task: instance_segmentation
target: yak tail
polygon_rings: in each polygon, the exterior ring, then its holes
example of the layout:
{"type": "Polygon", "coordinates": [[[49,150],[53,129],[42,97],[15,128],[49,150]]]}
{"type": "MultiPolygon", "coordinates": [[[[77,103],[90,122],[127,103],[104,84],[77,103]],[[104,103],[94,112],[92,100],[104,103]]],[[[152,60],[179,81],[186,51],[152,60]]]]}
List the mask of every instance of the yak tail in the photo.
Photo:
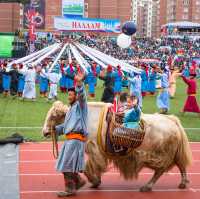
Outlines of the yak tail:
{"type": "Polygon", "coordinates": [[[178,162],[184,169],[192,164],[192,154],[188,139],[188,138],[184,129],[179,119],[175,116],[169,116],[170,119],[176,123],[178,127],[180,132],[180,136],[179,145],[176,156],[176,162],[178,162]]]}

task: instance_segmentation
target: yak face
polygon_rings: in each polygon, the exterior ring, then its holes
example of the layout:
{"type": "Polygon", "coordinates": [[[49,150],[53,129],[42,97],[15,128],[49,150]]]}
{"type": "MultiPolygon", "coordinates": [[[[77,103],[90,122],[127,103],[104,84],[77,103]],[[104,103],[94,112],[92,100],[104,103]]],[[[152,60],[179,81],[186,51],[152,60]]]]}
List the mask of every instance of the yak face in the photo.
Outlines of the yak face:
{"type": "Polygon", "coordinates": [[[44,137],[48,137],[50,136],[52,131],[55,130],[55,126],[64,122],[64,119],[68,109],[61,101],[56,101],[50,109],[47,114],[42,131],[42,133],[44,137]]]}

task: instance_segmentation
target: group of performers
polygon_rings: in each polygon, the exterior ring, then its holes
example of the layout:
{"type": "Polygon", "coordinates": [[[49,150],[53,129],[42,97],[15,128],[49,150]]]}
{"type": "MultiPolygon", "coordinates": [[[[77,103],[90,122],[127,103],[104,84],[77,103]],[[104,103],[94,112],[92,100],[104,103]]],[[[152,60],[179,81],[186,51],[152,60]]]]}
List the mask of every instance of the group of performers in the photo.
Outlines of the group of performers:
{"type": "Polygon", "coordinates": [[[88,93],[91,98],[95,98],[95,91],[97,84],[98,78],[104,82],[104,89],[102,97],[103,102],[113,103],[118,95],[119,97],[119,103],[117,103],[117,114],[124,114],[123,127],[130,129],[138,129],[142,110],[142,100],[148,95],[154,95],[158,88],[159,92],[157,96],[157,106],[162,114],[166,114],[169,110],[170,98],[175,96],[176,86],[176,79],[179,75],[188,86],[187,93],[188,97],[182,112],[194,112],[200,114],[200,109],[196,99],[197,89],[197,83],[196,79],[198,68],[194,61],[190,67],[181,68],[170,68],[166,63],[163,68],[156,65],[151,66],[144,64],[140,64],[141,72],[133,71],[129,73],[123,71],[121,66],[115,66],[108,65],[105,70],[94,62],[91,62],[91,67],[87,67],[88,73],[85,73],[78,63],[69,63],[65,60],[61,60],[51,69],[51,63],[44,63],[40,66],[35,67],[30,64],[26,66],[14,64],[8,71],[7,63],[1,64],[0,77],[0,86],[4,96],[6,97],[10,94],[14,96],[18,95],[19,97],[36,100],[36,83],[38,80],[41,97],[46,97],[50,100],[57,99],[58,86],[60,87],[60,91],[64,93],[68,92],[68,101],[70,105],[70,110],[66,113],[64,123],[56,126],[55,131],[58,136],[64,134],[66,139],[60,151],[56,166],[57,171],[63,174],[65,186],[65,190],[57,193],[58,197],[67,197],[76,195],[77,191],[85,185],[85,180],[81,178],[80,173],[84,172],[85,163],[84,158],[85,144],[87,140],[88,134],[87,122],[88,118],[88,112],[86,91],[85,87],[88,86],[88,93]],[[128,93],[123,93],[123,84],[129,88],[128,93]]]}
{"type": "MultiPolygon", "coordinates": [[[[130,73],[124,72],[120,66],[115,67],[110,65],[105,69],[94,62],[91,62],[91,66],[87,68],[88,72],[84,80],[85,85],[88,87],[88,94],[90,98],[95,98],[95,95],[98,78],[104,81],[104,89],[102,97],[103,102],[113,103],[115,96],[118,96],[123,90],[123,86],[127,86],[130,91],[130,95],[137,96],[140,108],[142,108],[142,101],[145,96],[150,95],[155,95],[156,91],[159,91],[156,104],[161,113],[165,114],[169,111],[170,105],[170,98],[175,98],[176,86],[176,81],[177,77],[181,76],[188,86],[188,95],[190,96],[185,104],[183,112],[191,112],[200,113],[198,104],[193,102],[197,91],[196,77],[199,76],[199,67],[194,60],[190,66],[185,66],[184,68],[172,67],[166,63],[161,67],[155,64],[152,65],[143,63],[139,65],[143,72],[132,72],[130,73]]],[[[21,64],[13,64],[11,70],[7,70],[7,63],[5,62],[0,64],[0,90],[6,98],[9,94],[14,96],[18,95],[19,97],[35,100],[36,98],[36,83],[38,83],[41,97],[48,97],[48,100],[57,100],[58,87],[60,87],[60,91],[64,93],[68,92],[72,88],[77,84],[74,78],[77,73],[83,72],[83,70],[78,63],[74,62],[69,64],[67,60],[60,60],[52,70],[49,70],[52,63],[50,62],[44,62],[41,66],[34,67],[29,63],[27,68],[21,64]]]]}

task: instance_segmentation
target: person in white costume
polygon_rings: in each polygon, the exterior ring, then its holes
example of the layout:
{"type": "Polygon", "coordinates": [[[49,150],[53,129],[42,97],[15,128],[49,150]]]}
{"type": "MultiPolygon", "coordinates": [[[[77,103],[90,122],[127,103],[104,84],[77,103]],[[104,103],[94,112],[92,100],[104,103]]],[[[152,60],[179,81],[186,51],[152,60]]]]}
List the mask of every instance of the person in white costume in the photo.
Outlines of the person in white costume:
{"type": "Polygon", "coordinates": [[[50,72],[46,72],[43,70],[41,71],[41,75],[42,73],[48,80],[49,78],[50,89],[48,99],[49,101],[55,99],[53,100],[57,100],[57,86],[60,80],[61,76],[60,72],[59,74],[59,69],[55,68],[50,72]]]}
{"type": "Polygon", "coordinates": [[[36,98],[36,85],[35,87],[36,75],[37,73],[35,68],[31,65],[29,63],[28,68],[23,69],[19,69],[19,73],[23,74],[25,77],[25,83],[23,92],[22,99],[32,99],[34,102],[36,98]]]}

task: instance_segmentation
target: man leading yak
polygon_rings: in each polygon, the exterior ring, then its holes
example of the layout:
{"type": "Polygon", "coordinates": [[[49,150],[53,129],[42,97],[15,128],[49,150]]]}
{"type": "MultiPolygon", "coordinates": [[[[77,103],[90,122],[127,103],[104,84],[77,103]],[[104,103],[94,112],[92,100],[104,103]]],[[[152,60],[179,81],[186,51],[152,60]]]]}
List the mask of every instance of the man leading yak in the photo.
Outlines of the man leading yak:
{"type": "Polygon", "coordinates": [[[56,168],[58,172],[62,172],[64,177],[65,187],[65,191],[57,193],[58,197],[66,197],[75,195],[77,190],[84,186],[86,182],[80,177],[79,173],[84,171],[84,160],[85,142],[87,138],[88,132],[87,128],[88,126],[87,122],[88,118],[88,109],[87,105],[86,94],[82,81],[84,78],[84,74],[79,74],[74,77],[76,83],[76,87],[68,90],[68,99],[70,106],[69,110],[65,116],[65,119],[63,124],[56,126],[56,133],[59,135],[64,134],[66,139],[63,145],[58,158],[56,168]]]}

